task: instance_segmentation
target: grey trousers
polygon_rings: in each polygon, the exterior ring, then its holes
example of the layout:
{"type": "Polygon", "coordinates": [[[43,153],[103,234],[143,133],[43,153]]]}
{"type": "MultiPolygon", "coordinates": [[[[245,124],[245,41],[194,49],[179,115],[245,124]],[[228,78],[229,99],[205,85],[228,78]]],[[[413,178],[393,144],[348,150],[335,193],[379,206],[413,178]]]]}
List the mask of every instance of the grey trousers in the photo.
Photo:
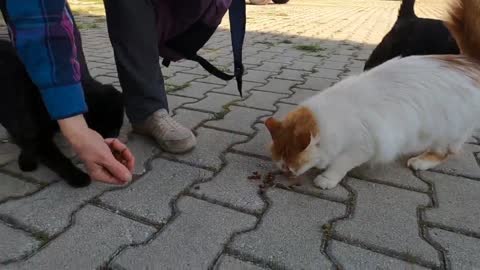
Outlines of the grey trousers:
{"type": "Polygon", "coordinates": [[[115,59],[120,83],[123,90],[127,116],[133,124],[142,122],[150,115],[154,112],[160,109],[164,109],[168,110],[168,104],[163,77],[159,63],[158,40],[158,36],[156,26],[155,0],[104,0],[107,17],[107,24],[110,38],[114,51],[115,59]]]}

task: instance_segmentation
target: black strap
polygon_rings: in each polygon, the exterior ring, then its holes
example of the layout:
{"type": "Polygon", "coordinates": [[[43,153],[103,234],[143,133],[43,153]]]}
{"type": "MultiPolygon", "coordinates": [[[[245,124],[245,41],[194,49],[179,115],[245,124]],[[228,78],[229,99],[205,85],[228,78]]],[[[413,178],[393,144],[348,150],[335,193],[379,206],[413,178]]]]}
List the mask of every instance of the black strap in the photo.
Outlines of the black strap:
{"type": "Polygon", "coordinates": [[[236,77],[234,76],[236,75],[230,75],[225,73],[221,71],[205,59],[200,56],[196,55],[193,56],[186,59],[191,60],[197,62],[206,70],[213,75],[223,80],[228,81],[236,77]]]}
{"type": "Polygon", "coordinates": [[[242,61],[242,57],[243,45],[245,36],[246,28],[246,5],[245,0],[232,0],[231,7],[230,5],[229,12],[231,35],[234,59],[234,75],[236,79],[237,83],[238,91],[242,97],[242,79],[244,72],[244,67],[242,61]]]}

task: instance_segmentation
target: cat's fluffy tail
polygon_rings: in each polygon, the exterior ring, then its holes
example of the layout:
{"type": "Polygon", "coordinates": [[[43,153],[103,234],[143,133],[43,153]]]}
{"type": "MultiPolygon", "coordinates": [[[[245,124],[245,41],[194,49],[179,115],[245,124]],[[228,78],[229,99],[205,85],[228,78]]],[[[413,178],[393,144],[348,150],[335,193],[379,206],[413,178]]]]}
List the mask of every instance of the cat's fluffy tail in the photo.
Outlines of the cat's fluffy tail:
{"type": "Polygon", "coordinates": [[[455,38],[459,46],[462,53],[477,60],[480,60],[480,0],[451,0],[452,4],[449,12],[449,16],[446,22],[447,26],[455,38]]]}

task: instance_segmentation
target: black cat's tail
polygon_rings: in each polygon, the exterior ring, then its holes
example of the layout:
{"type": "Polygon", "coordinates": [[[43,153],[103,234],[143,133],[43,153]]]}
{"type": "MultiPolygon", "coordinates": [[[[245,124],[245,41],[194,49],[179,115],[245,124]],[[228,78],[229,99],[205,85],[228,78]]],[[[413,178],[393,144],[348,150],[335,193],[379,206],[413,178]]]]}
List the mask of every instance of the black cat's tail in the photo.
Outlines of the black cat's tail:
{"type": "Polygon", "coordinates": [[[398,19],[404,19],[417,18],[414,9],[415,0],[402,0],[402,2],[399,10],[398,19]]]}

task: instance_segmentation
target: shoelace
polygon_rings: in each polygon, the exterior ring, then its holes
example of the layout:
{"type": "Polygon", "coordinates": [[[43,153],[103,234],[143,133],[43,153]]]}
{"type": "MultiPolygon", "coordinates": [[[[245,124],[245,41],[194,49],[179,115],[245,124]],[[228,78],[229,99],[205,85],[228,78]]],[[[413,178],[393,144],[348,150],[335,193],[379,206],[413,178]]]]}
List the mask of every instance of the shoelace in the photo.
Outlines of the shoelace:
{"type": "Polygon", "coordinates": [[[179,123],[177,122],[167,114],[154,114],[153,117],[152,121],[153,125],[153,133],[158,134],[162,137],[164,136],[167,131],[173,131],[181,127],[179,123]]]}

